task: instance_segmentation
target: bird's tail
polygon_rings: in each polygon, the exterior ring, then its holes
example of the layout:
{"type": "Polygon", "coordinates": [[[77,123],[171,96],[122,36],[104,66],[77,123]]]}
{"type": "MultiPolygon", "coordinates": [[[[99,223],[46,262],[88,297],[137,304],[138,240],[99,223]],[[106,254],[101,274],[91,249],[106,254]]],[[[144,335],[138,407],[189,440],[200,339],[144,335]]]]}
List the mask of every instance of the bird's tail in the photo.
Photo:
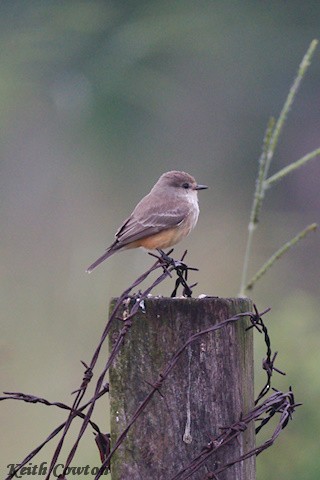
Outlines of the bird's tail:
{"type": "Polygon", "coordinates": [[[112,255],[117,251],[116,249],[112,249],[110,248],[100,257],[92,264],[85,270],[87,271],[85,272],[90,273],[99,265],[105,260],[112,255]]]}

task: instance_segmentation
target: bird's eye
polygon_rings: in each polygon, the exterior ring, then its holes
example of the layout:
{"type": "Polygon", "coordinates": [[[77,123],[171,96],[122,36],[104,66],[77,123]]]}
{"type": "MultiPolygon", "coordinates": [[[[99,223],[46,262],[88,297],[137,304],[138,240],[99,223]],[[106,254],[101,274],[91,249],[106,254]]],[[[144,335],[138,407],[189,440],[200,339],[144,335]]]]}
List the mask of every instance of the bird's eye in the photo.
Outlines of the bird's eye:
{"type": "Polygon", "coordinates": [[[188,189],[190,187],[189,183],[185,182],[187,183],[183,183],[182,186],[184,189],[188,189]]]}

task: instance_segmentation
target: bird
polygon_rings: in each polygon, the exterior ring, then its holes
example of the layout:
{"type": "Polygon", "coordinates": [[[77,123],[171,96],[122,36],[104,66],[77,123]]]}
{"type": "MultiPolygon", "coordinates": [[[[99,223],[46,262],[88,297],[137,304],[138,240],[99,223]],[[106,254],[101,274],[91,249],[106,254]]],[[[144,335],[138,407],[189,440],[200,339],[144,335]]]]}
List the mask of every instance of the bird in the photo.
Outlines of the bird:
{"type": "Polygon", "coordinates": [[[198,184],[193,176],[185,172],[173,170],[162,174],[151,190],[136,206],[131,214],[122,224],[115,234],[115,240],[98,259],[87,268],[86,272],[91,273],[95,268],[112,255],[123,250],[142,247],[148,250],[157,250],[162,254],[164,249],[171,247],[179,242],[190,233],[197,223],[199,212],[197,191],[209,188],[205,185],[198,184]]]}

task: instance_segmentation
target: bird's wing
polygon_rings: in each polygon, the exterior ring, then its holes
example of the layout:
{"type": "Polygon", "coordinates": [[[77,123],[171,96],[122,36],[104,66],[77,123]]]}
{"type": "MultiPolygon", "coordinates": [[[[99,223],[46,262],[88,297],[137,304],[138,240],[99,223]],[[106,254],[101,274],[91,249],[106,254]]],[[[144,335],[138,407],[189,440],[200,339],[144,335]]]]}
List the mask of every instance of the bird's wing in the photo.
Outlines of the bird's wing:
{"type": "Polygon", "coordinates": [[[131,215],[123,224],[116,233],[116,243],[120,248],[130,243],[155,234],[163,230],[169,229],[179,225],[188,214],[189,208],[185,202],[177,205],[177,200],[175,199],[171,202],[168,198],[150,202],[146,196],[140,203],[139,203],[131,215]]]}

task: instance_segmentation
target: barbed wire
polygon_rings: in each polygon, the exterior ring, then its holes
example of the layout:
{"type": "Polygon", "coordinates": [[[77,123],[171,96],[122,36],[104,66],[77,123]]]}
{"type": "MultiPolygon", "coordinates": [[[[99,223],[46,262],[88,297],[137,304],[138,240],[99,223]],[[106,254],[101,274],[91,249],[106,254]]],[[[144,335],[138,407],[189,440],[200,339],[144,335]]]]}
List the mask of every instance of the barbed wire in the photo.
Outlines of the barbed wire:
{"type": "Polygon", "coordinates": [[[255,429],[257,434],[265,424],[268,423],[275,414],[279,413],[281,417],[270,438],[261,445],[251,450],[245,454],[223,465],[217,464],[215,470],[206,474],[205,480],[211,479],[218,480],[217,475],[234,465],[249,458],[254,455],[258,455],[264,450],[272,445],[281,432],[286,426],[291,418],[295,408],[301,404],[295,403],[293,393],[290,387],[289,392],[285,393],[277,391],[259,405],[258,405],[246,415],[240,417],[239,421],[224,429],[223,433],[213,438],[189,464],[175,476],[170,478],[170,480],[188,480],[208,459],[212,455],[224,446],[229,444],[233,441],[246,430],[251,422],[260,421],[260,425],[255,429]]]}
{"type": "MultiPolygon", "coordinates": [[[[187,284],[186,281],[188,269],[192,269],[182,262],[187,252],[185,251],[180,261],[176,261],[168,256],[172,253],[172,249],[164,256],[159,256],[154,264],[131,284],[118,299],[101,336],[100,340],[89,365],[82,361],[85,371],[80,387],[73,392],[76,396],[72,406],[67,409],[70,411],[67,421],[60,425],[49,435],[45,441],[28,454],[16,468],[11,471],[5,480],[10,480],[24,466],[49,442],[59,433],[63,430],[62,434],[51,460],[46,480],[49,480],[51,474],[58,459],[67,434],[74,419],[84,410],[89,407],[88,411],[84,416],[82,425],[76,441],[71,450],[66,461],[62,475],[64,475],[72,460],[82,437],[90,421],[96,401],[107,392],[106,386],[103,386],[103,380],[112,363],[122,346],[126,335],[130,329],[132,324],[132,319],[137,312],[142,301],[147,298],[153,289],[167,278],[172,276],[172,272],[178,270],[178,276],[179,280],[178,285],[176,282],[175,291],[181,284],[186,291],[187,284]],[[124,323],[116,344],[112,350],[105,366],[97,381],[94,395],[84,406],[80,407],[81,402],[85,394],[93,375],[93,371],[98,359],[102,347],[123,303],[129,300],[135,300],[129,314],[123,319],[124,323]],[[149,277],[150,274],[159,269],[162,270],[162,274],[157,277],[144,291],[133,295],[131,294],[132,290],[138,286],[149,277]]],[[[11,399],[27,401],[27,395],[12,392],[7,395],[0,398],[0,400],[7,400],[11,399]]],[[[28,395],[33,398],[32,403],[38,403],[49,404],[51,403],[37,397],[28,395]]],[[[192,292],[190,287],[188,287],[188,293],[192,292]]]]}
{"type": "Polygon", "coordinates": [[[98,480],[110,466],[110,460],[119,447],[124,441],[129,431],[157,392],[161,393],[161,387],[187,347],[200,337],[223,328],[244,318],[249,318],[251,323],[248,329],[253,328],[264,335],[264,340],[267,348],[266,357],[263,361],[263,368],[266,372],[267,379],[255,402],[255,407],[244,416],[240,416],[239,421],[223,429],[222,433],[208,442],[197,456],[182,470],[169,480],[187,480],[221,447],[233,441],[247,429],[250,423],[260,421],[260,425],[256,429],[256,434],[278,413],[280,418],[272,436],[260,446],[224,465],[218,465],[214,471],[207,473],[206,479],[217,479],[218,474],[235,464],[259,453],[273,444],[280,433],[287,424],[297,406],[291,389],[286,394],[277,391],[262,402],[261,401],[271,388],[271,378],[274,372],[285,374],[274,366],[277,353],[272,354],[270,337],[262,318],[270,309],[259,313],[255,305],[253,310],[235,315],[192,335],[173,355],[153,383],[147,382],[152,388],[137,408],[129,421],[114,443],[110,446],[110,434],[102,433],[98,425],[91,420],[96,402],[109,391],[109,386],[105,381],[106,374],[123,346],[125,337],[130,330],[135,316],[153,289],[174,273],[178,276],[171,296],[176,296],[179,286],[184,296],[191,297],[194,285],[188,285],[188,272],[198,270],[187,266],[183,261],[187,252],[177,261],[169,257],[173,250],[156,257],[156,262],[130,285],[117,300],[89,364],[82,361],[85,370],[80,387],[73,392],[75,396],[72,407],[60,402],[51,402],[43,398],[19,392],[4,392],[5,395],[0,400],[14,400],[53,406],[70,411],[66,421],[54,429],[44,441],[24,458],[7,476],[5,480],[10,480],[48,443],[61,432],[61,437],[52,456],[46,479],[49,479],[58,460],[67,434],[73,421],[78,418],[83,421],[76,439],[67,457],[62,474],[57,478],[64,479],[83,436],[89,424],[93,429],[102,464],[94,479],[98,480]],[[102,371],[97,380],[92,398],[82,405],[82,401],[92,377],[102,347],[116,319],[122,321],[122,327],[102,371]],[[135,294],[131,292],[148,278],[150,274],[160,269],[162,273],[145,289],[135,294]]]}

